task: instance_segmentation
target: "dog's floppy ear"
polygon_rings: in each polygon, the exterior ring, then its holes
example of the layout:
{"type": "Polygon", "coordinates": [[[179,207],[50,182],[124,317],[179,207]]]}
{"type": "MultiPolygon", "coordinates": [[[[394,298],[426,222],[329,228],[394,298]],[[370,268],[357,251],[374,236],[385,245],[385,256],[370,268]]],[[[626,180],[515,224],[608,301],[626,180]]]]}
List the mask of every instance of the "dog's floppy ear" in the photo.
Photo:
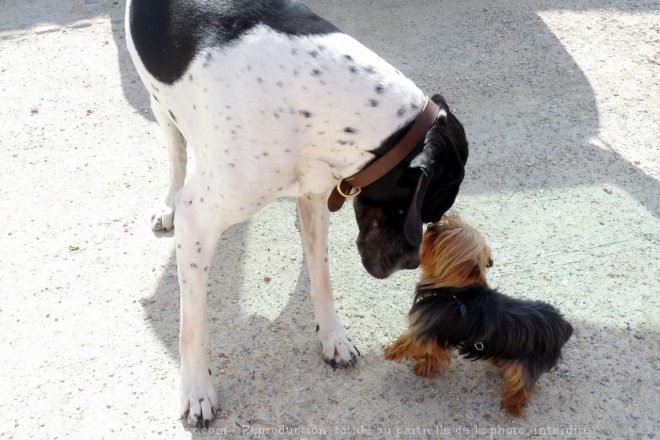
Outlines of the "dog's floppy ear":
{"type": "Polygon", "coordinates": [[[404,223],[404,233],[408,242],[414,247],[418,247],[421,243],[423,235],[423,225],[421,215],[423,201],[428,187],[429,179],[424,169],[422,169],[418,179],[415,191],[410,205],[408,209],[404,223]]]}
{"type": "Polygon", "coordinates": [[[432,98],[440,107],[438,118],[426,136],[423,149],[410,163],[410,168],[421,170],[414,196],[405,219],[404,230],[407,239],[411,245],[416,246],[420,244],[423,233],[423,223],[438,221],[447,210],[453,205],[464,176],[464,166],[467,160],[468,153],[467,142],[462,125],[452,113],[441,95],[436,95],[432,98]]]}

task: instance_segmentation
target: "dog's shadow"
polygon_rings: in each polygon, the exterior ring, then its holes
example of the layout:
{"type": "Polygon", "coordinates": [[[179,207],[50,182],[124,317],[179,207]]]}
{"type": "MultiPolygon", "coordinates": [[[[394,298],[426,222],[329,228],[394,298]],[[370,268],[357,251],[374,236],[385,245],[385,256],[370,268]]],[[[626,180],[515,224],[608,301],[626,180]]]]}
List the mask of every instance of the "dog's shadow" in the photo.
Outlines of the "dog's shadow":
{"type": "MultiPolygon", "coordinates": [[[[309,276],[302,252],[299,223],[295,214],[296,208],[294,199],[282,199],[266,208],[247,223],[235,226],[226,231],[217,247],[210,273],[208,300],[209,331],[211,335],[210,365],[221,401],[221,411],[214,425],[215,429],[238,433],[237,425],[266,425],[307,426],[325,429],[338,423],[330,417],[306,421],[306,409],[326,405],[355,407],[363,404],[358,401],[352,403],[364,380],[362,369],[374,359],[373,351],[365,340],[365,355],[355,370],[334,370],[321,359],[320,344],[316,335],[312,303],[309,294],[309,276]],[[292,215],[278,222],[272,221],[288,211],[292,215]]],[[[178,357],[179,293],[176,271],[176,260],[173,254],[152,295],[141,302],[154,330],[174,357],[178,357]]],[[[340,304],[339,312],[349,326],[364,317],[365,310],[346,311],[340,304]]],[[[331,255],[354,237],[336,236],[329,245],[331,255]]],[[[360,263],[357,254],[351,257],[335,252],[331,264],[340,260],[352,266],[360,263]]],[[[354,292],[344,292],[342,283],[335,283],[335,297],[350,296],[354,292]]],[[[365,276],[367,273],[351,274],[352,269],[334,271],[338,277],[365,276]]],[[[338,215],[343,221],[352,221],[352,211],[347,208],[338,215]]],[[[363,339],[360,332],[355,339],[363,339]]],[[[350,302],[361,302],[358,297],[350,302]]]]}
{"type": "MultiPolygon", "coordinates": [[[[429,94],[442,93],[466,128],[471,149],[462,194],[472,194],[609,184],[621,187],[656,215],[660,214],[660,185],[637,166],[622,158],[600,134],[599,117],[594,91],[585,75],[565,48],[539,16],[538,11],[551,10],[586,11],[599,6],[591,1],[510,0],[492,3],[479,0],[440,3],[420,1],[376,0],[357,2],[342,0],[331,2],[308,0],[307,4],[314,10],[363,43],[401,70],[429,94]]],[[[39,8],[29,1],[12,3],[4,20],[0,20],[0,30],[12,32],[43,24],[71,25],[82,20],[105,15],[110,19],[124,97],[139,115],[153,122],[148,95],[138,77],[127,50],[124,26],[125,0],[106,2],[95,0],[76,1],[65,0],[46,8],[39,8]]],[[[609,6],[637,11],[637,7],[627,2],[609,6]]]]}
{"type": "MultiPolygon", "coordinates": [[[[211,334],[210,365],[221,404],[221,411],[212,426],[215,432],[239,435],[246,427],[285,427],[330,434],[364,426],[390,439],[408,423],[451,429],[452,434],[463,428],[474,430],[475,419],[485,426],[518,427],[531,434],[541,420],[568,421],[574,426],[590,429],[603,428],[611,424],[611,412],[585,411],[582,405],[598,387],[607,387],[608,405],[624,418],[630,403],[649,389],[654,372],[652,363],[642,361],[649,352],[657,349],[658,333],[645,329],[613,329],[568,316],[576,331],[564,348],[563,362],[539,379],[538,389],[527,406],[528,421],[515,420],[498,409],[503,380],[497,369],[486,362],[471,362],[455,356],[451,368],[434,379],[419,378],[412,373],[410,364],[384,361],[383,351],[405,327],[405,315],[410,305],[416,274],[411,272],[397,274],[387,282],[368,279],[359,266],[359,257],[338,251],[349,246],[354,237],[346,235],[337,224],[352,220],[350,204],[337,214],[331,226],[331,265],[339,313],[362,354],[356,369],[334,371],[322,361],[320,346],[314,331],[314,317],[309,292],[309,279],[301,248],[294,200],[288,199],[267,207],[248,223],[236,226],[226,232],[216,251],[209,282],[209,329],[211,334]],[[628,374],[623,377],[618,353],[626,352],[628,374]],[[293,214],[280,222],[272,222],[288,210],[293,214]]],[[[179,295],[175,260],[172,256],[152,296],[142,303],[154,329],[174,358],[178,358],[177,345],[179,295]]]]}

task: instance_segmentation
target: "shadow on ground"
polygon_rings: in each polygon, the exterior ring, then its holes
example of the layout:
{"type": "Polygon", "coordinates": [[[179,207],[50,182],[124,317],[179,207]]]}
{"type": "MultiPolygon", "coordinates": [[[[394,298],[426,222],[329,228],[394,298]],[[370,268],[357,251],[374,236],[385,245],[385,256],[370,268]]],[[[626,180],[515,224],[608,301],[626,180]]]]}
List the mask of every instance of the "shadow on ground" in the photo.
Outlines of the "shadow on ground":
{"type": "MultiPolygon", "coordinates": [[[[338,1],[331,2],[307,1],[312,8],[399,68],[429,94],[442,92],[465,126],[472,146],[464,194],[511,190],[565,187],[609,183],[622,187],[657,215],[660,211],[660,199],[651,195],[660,193],[658,183],[598,140],[599,118],[593,91],[587,79],[561,43],[537,15],[538,10],[562,10],[583,11],[608,7],[630,12],[640,10],[638,3],[585,0],[576,2],[544,0],[533,2],[517,0],[496,3],[473,0],[458,2],[442,2],[365,0],[360,2],[338,1]]],[[[124,22],[125,1],[66,0],[44,8],[31,1],[12,0],[3,10],[7,13],[0,23],[0,31],[8,32],[52,25],[66,26],[81,20],[110,16],[113,38],[117,48],[123,92],[128,102],[149,120],[154,120],[149,108],[148,95],[140,83],[126,48],[124,22]]]]}

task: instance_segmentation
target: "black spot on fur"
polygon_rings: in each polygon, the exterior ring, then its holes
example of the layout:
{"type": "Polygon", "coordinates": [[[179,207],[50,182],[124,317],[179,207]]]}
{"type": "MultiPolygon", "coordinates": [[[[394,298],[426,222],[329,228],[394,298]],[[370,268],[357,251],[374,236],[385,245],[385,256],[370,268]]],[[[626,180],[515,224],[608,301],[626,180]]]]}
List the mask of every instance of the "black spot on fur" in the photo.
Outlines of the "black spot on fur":
{"type": "Polygon", "coordinates": [[[191,268],[196,269],[197,267],[198,266],[194,263],[191,263],[190,266],[191,268]]]}
{"type": "Polygon", "coordinates": [[[401,117],[405,114],[406,110],[404,107],[402,107],[397,110],[397,116],[401,117]]]}
{"type": "Polygon", "coordinates": [[[345,134],[346,133],[354,134],[357,133],[357,130],[351,127],[346,127],[344,130],[345,134]]]}
{"type": "Polygon", "coordinates": [[[357,68],[354,66],[350,66],[349,69],[350,72],[353,73],[357,73],[357,68]]]}
{"type": "Polygon", "coordinates": [[[344,58],[349,61],[353,61],[353,58],[349,55],[344,55],[344,58]]]}
{"type": "Polygon", "coordinates": [[[305,110],[302,110],[298,112],[300,114],[306,118],[310,118],[312,115],[309,111],[305,110]]]}
{"type": "Polygon", "coordinates": [[[177,120],[175,116],[171,110],[168,110],[169,113],[173,121],[176,122],[177,120]]]}
{"type": "Polygon", "coordinates": [[[379,103],[378,101],[374,99],[370,99],[369,102],[370,106],[372,107],[376,107],[380,104],[379,103]]]}
{"type": "Polygon", "coordinates": [[[152,97],[158,102],[160,102],[156,95],[154,94],[152,94],[152,97]]]}
{"type": "Polygon", "coordinates": [[[315,70],[312,70],[312,75],[315,76],[319,76],[321,73],[321,71],[317,69],[313,69],[315,70]]]}
{"type": "Polygon", "coordinates": [[[316,58],[318,55],[318,51],[311,51],[307,53],[314,58],[316,58]]]}
{"type": "Polygon", "coordinates": [[[375,87],[375,89],[376,93],[381,94],[383,93],[385,89],[383,85],[379,84],[375,87]]]}
{"type": "Polygon", "coordinates": [[[257,81],[258,83],[262,83],[263,82],[262,78],[258,77],[257,76],[257,81]]]}
{"type": "Polygon", "coordinates": [[[190,73],[188,77],[189,81],[191,81],[192,83],[193,79],[193,75],[191,74],[190,73]]]}

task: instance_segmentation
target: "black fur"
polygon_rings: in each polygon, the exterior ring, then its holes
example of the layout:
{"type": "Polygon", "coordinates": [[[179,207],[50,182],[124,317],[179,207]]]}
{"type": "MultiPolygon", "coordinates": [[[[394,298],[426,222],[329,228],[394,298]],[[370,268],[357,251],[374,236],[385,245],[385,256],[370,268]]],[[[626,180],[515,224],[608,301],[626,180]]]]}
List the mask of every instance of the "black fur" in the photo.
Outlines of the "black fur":
{"type": "Polygon", "coordinates": [[[294,0],[133,0],[129,11],[130,17],[130,31],[137,50],[143,63],[150,74],[163,83],[172,84],[182,77],[195,57],[202,49],[212,47],[220,48],[231,43],[259,24],[264,24],[279,32],[289,35],[313,35],[340,32],[335,26],[313,13],[308,7],[294,0]]]}
{"type": "Polygon", "coordinates": [[[428,289],[423,286],[418,287],[414,304],[410,312],[410,316],[417,316],[414,325],[421,327],[418,337],[421,341],[427,342],[433,340],[442,348],[456,347],[461,355],[473,360],[497,359],[502,360],[517,360],[525,364],[532,384],[537,380],[539,376],[556,365],[561,358],[561,349],[573,332],[573,328],[551,304],[535,301],[528,301],[511,298],[493,289],[476,284],[461,288],[428,289]],[[483,344],[483,350],[474,346],[479,343],[483,344]],[[438,296],[426,296],[430,293],[438,296]]]}
{"type": "MultiPolygon", "coordinates": [[[[385,278],[398,269],[415,269],[419,264],[419,247],[422,235],[423,223],[436,222],[454,203],[464,176],[464,169],[468,156],[468,144],[463,126],[452,113],[441,95],[431,97],[442,109],[440,116],[428,132],[424,141],[419,144],[408,157],[383,177],[365,188],[354,200],[354,209],[360,232],[356,243],[364,266],[371,275],[380,278],[385,278]]],[[[375,152],[377,157],[397,143],[409,127],[405,127],[392,135],[375,152]]]]}

